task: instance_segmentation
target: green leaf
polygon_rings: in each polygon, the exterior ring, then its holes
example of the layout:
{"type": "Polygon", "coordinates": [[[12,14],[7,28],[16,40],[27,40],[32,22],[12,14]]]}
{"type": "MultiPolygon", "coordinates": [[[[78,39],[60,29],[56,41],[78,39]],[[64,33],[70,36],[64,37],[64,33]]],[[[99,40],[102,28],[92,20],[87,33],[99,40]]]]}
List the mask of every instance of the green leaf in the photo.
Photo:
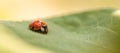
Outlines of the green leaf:
{"type": "Polygon", "coordinates": [[[14,32],[15,36],[19,37],[21,39],[30,44],[38,47],[47,49],[55,52],[56,53],[120,53],[120,18],[118,17],[113,16],[112,14],[114,11],[114,9],[103,9],[99,10],[96,10],[88,11],[81,13],[71,14],[73,15],[60,16],[44,20],[45,21],[48,23],[48,27],[49,29],[48,34],[43,34],[34,32],[30,30],[29,30],[28,26],[30,22],[30,21],[17,22],[7,21],[1,21],[1,25],[2,23],[8,29],[14,32]]]}

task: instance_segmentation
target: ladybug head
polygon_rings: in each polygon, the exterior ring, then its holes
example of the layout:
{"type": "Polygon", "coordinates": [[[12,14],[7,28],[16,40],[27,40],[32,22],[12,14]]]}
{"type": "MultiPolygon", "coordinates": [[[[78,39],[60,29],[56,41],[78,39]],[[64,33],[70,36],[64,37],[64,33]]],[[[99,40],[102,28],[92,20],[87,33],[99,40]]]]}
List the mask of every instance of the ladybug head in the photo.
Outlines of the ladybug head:
{"type": "Polygon", "coordinates": [[[48,31],[47,25],[42,25],[41,28],[41,32],[45,33],[49,32],[48,31]]]}

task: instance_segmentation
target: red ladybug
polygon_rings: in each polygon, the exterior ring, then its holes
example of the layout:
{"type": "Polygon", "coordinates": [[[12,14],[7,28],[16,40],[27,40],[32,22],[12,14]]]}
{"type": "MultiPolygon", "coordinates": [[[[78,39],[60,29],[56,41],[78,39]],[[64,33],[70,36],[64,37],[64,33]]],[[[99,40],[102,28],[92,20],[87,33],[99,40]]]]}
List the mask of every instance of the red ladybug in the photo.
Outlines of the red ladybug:
{"type": "Polygon", "coordinates": [[[48,33],[48,27],[46,23],[40,20],[35,20],[29,24],[29,29],[30,29],[37,32],[48,33]]]}

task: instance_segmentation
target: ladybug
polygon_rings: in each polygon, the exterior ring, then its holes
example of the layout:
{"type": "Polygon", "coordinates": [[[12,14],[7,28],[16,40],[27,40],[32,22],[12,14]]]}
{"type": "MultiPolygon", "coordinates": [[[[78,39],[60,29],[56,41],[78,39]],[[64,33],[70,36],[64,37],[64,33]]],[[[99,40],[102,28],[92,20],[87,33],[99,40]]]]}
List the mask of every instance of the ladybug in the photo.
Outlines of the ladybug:
{"type": "Polygon", "coordinates": [[[32,21],[29,25],[29,29],[36,32],[39,32],[47,34],[48,32],[48,27],[46,23],[40,20],[36,20],[32,21]]]}

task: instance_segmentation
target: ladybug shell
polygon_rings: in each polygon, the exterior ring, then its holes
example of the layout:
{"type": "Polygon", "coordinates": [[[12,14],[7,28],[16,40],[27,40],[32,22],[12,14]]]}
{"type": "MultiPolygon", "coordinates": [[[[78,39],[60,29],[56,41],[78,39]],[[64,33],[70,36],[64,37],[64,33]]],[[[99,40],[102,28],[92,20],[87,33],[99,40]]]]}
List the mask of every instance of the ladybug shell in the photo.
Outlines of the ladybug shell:
{"type": "MultiPolygon", "coordinates": [[[[34,21],[29,24],[29,28],[34,31],[41,31],[41,27],[44,26],[48,27],[47,26],[47,24],[46,23],[39,20],[36,20],[34,21]]],[[[46,28],[44,32],[47,33],[48,29],[46,28]]]]}

